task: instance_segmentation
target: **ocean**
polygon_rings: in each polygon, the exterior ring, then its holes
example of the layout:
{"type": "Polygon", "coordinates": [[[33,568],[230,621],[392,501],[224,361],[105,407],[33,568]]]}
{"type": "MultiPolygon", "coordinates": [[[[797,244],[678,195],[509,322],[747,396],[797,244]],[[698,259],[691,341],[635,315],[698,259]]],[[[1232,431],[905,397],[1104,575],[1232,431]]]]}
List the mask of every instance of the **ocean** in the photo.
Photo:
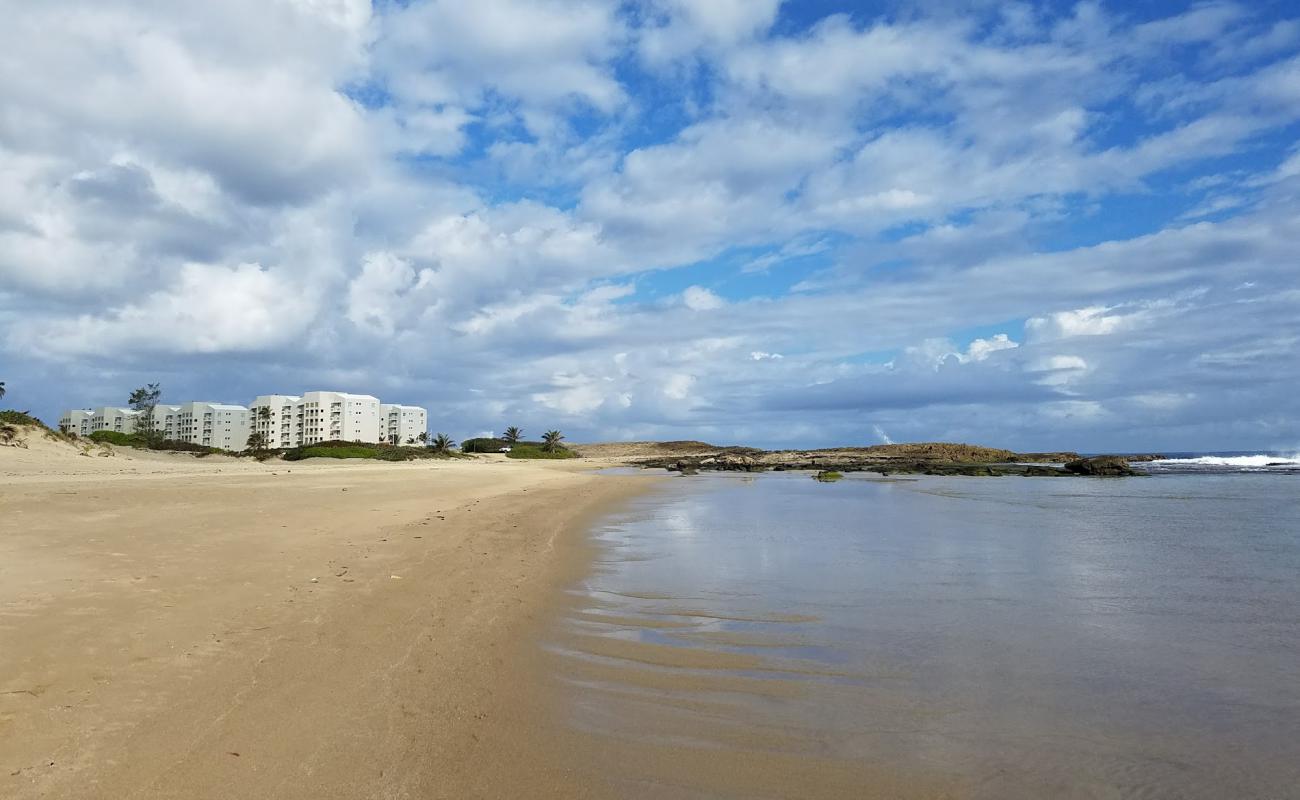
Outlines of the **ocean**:
{"type": "Polygon", "coordinates": [[[929,796],[933,786],[961,798],[1300,798],[1300,474],[1300,461],[1271,454],[1178,455],[1140,478],[908,478],[883,480],[857,474],[823,484],[802,473],[673,477],[591,531],[600,553],[594,573],[571,589],[576,603],[549,643],[569,699],[567,724],[592,736],[672,757],[631,759],[607,765],[625,797],[929,796]],[[737,774],[735,782],[672,766],[700,754],[737,774]],[[775,784],[793,770],[801,776],[794,793],[775,784]],[[882,774],[896,781],[885,791],[873,782],[882,774]]]}

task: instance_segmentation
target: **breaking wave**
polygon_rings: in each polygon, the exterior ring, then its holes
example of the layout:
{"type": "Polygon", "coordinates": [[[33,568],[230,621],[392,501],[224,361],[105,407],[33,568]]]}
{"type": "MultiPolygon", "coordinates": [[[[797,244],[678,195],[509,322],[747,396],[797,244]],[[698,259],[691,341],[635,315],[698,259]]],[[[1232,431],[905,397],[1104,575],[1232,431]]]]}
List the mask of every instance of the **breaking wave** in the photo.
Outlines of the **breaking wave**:
{"type": "Polygon", "coordinates": [[[1180,466],[1195,466],[1248,469],[1252,468],[1285,467],[1300,467],[1300,453],[1288,456],[1264,454],[1234,456],[1210,455],[1186,458],[1176,458],[1156,460],[1149,463],[1156,465],[1175,467],[1180,466]]]}

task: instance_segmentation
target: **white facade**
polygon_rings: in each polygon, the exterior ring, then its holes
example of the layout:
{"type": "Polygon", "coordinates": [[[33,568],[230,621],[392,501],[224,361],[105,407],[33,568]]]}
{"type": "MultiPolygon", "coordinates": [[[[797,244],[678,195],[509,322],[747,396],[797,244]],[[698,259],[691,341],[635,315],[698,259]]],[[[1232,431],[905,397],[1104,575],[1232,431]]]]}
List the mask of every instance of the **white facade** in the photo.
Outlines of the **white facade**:
{"type": "Polygon", "coordinates": [[[90,428],[90,432],[105,430],[129,434],[135,431],[138,412],[128,408],[114,407],[103,407],[93,410],[90,428]]]}
{"type": "Polygon", "coordinates": [[[301,396],[291,395],[265,395],[256,397],[250,408],[250,422],[252,430],[259,431],[265,434],[268,448],[290,448],[301,444],[302,436],[301,396]]]}
{"type": "Polygon", "coordinates": [[[154,407],[153,420],[154,430],[160,434],[164,439],[173,440],[178,440],[178,425],[181,406],[175,405],[160,405],[154,407]]]}
{"type": "Polygon", "coordinates": [[[92,431],[91,425],[95,412],[90,409],[74,409],[64,413],[59,422],[59,427],[62,432],[75,434],[79,436],[86,436],[92,431]]]}
{"type": "Polygon", "coordinates": [[[234,451],[245,450],[250,431],[249,426],[250,410],[244,406],[205,402],[190,402],[180,406],[176,416],[176,432],[172,439],[234,451]]]}
{"type": "Polygon", "coordinates": [[[256,397],[251,407],[252,427],[266,434],[270,447],[286,448],[334,440],[343,441],[374,442],[387,441],[388,419],[378,399],[370,395],[325,391],[314,391],[298,395],[268,395],[256,397]]]}
{"type": "Polygon", "coordinates": [[[406,444],[420,441],[420,435],[427,433],[427,412],[424,408],[397,404],[380,404],[381,425],[380,440],[398,444],[406,444]]]}
{"type": "Polygon", "coordinates": [[[373,396],[334,392],[306,392],[301,399],[303,429],[302,444],[307,445],[329,440],[377,442],[380,428],[379,399],[373,396]]]}

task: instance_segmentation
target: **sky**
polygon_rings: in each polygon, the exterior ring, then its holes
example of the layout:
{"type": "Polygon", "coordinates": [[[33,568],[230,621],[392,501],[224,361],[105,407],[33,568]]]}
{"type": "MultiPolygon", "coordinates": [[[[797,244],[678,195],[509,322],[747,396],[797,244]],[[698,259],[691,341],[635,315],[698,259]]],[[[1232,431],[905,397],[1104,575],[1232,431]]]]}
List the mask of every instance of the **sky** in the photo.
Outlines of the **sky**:
{"type": "Polygon", "coordinates": [[[1300,450],[1300,9],[1288,2],[780,2],[776,0],[376,0],[233,0],[204,4],[143,0],[0,0],[0,376],[9,390],[2,403],[55,421],[62,409],[123,403],[133,387],[160,381],[166,401],[249,402],[258,394],[342,389],[429,408],[431,429],[462,438],[520,425],[529,436],[557,427],[572,441],[691,438],[774,447],[946,440],[1033,450],[1300,450]]]}

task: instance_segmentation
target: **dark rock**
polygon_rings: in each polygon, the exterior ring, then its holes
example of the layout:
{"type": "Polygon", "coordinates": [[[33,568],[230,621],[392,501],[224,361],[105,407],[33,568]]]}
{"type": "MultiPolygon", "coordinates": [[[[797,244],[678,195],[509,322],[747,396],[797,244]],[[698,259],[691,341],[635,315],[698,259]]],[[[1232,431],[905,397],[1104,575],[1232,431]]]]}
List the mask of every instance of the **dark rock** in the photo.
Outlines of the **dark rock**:
{"type": "Polygon", "coordinates": [[[1050,477],[1065,474],[1063,470],[1051,467],[1037,466],[1028,466],[1023,473],[1025,476],[1038,477],[1050,477]]]}
{"type": "Polygon", "coordinates": [[[1064,466],[1065,470],[1071,474],[1087,476],[1132,476],[1142,474],[1134,471],[1125,458],[1117,456],[1099,456],[1067,462],[1064,466]]]}

